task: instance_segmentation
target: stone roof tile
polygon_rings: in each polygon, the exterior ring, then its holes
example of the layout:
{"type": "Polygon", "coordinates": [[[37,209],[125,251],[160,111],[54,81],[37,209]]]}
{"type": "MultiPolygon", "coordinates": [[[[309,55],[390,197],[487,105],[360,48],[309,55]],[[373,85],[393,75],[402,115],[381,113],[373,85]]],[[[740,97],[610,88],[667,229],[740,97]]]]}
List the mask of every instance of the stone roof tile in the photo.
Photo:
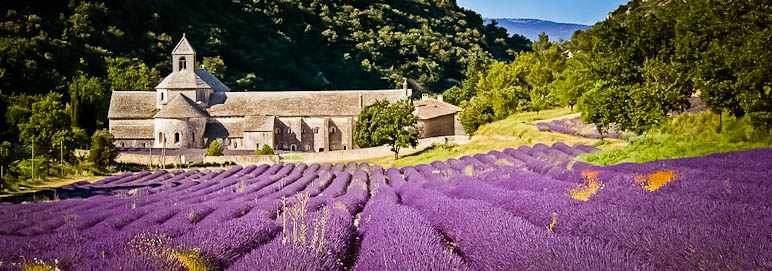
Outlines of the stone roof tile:
{"type": "Polygon", "coordinates": [[[195,72],[191,70],[181,70],[183,71],[173,72],[163,79],[155,88],[158,89],[211,89],[212,87],[202,78],[195,72]]]}
{"type": "Polygon", "coordinates": [[[241,122],[233,123],[211,122],[206,124],[204,134],[204,138],[212,139],[217,138],[238,138],[243,137],[243,125],[241,122]]]}
{"type": "Polygon", "coordinates": [[[230,88],[228,87],[212,74],[208,72],[205,68],[199,68],[195,70],[195,74],[201,79],[208,85],[210,86],[212,90],[219,92],[225,92],[230,91],[230,88]]]}
{"type": "Polygon", "coordinates": [[[373,103],[377,100],[388,100],[392,102],[407,98],[406,90],[396,89],[397,90],[348,91],[265,91],[214,93],[210,96],[208,113],[214,117],[231,117],[255,115],[288,117],[297,116],[358,116],[361,110],[360,101],[365,106],[373,103]]]}
{"type": "Polygon", "coordinates": [[[151,119],[156,112],[156,92],[144,91],[113,91],[112,93],[110,105],[108,112],[108,119],[151,119]]]}
{"type": "Polygon", "coordinates": [[[274,116],[246,116],[244,121],[243,128],[243,132],[269,132],[274,130],[275,117],[274,116]]]}
{"type": "Polygon", "coordinates": [[[201,117],[206,118],[208,116],[205,111],[199,108],[195,103],[185,96],[181,94],[177,94],[176,96],[171,99],[172,100],[162,107],[162,108],[153,118],[177,119],[181,119],[201,117]]]}
{"type": "Polygon", "coordinates": [[[424,120],[452,114],[462,111],[462,108],[436,99],[430,98],[418,101],[414,101],[414,105],[416,108],[418,118],[424,120]]]}
{"type": "Polygon", "coordinates": [[[146,126],[148,125],[140,126],[123,125],[121,126],[115,126],[111,127],[111,133],[115,139],[154,139],[154,126],[146,126]]]}

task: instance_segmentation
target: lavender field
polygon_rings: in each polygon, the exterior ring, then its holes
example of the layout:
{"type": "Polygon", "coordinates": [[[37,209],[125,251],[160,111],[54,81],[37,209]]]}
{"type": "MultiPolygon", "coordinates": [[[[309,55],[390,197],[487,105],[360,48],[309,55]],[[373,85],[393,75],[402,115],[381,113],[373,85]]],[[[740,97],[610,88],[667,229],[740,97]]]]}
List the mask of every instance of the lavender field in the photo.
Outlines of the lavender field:
{"type": "Polygon", "coordinates": [[[138,172],[109,177],[94,184],[79,183],[0,204],[0,270],[602,270],[772,270],[772,149],[716,154],[710,156],[601,167],[571,161],[578,154],[596,151],[593,147],[579,145],[571,147],[560,143],[550,146],[539,144],[416,166],[386,169],[366,164],[292,164],[239,167],[217,171],[138,172]]]}

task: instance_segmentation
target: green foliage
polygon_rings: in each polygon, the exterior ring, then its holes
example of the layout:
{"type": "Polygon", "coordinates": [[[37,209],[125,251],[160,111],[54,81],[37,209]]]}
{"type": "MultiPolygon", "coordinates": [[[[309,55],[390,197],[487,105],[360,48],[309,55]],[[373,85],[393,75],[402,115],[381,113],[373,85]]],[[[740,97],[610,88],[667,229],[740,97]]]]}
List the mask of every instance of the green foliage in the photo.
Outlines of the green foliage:
{"type": "Polygon", "coordinates": [[[57,158],[61,155],[58,151],[63,150],[65,158],[71,161],[73,149],[79,145],[78,139],[82,138],[83,130],[78,130],[74,131],[71,127],[70,117],[65,110],[63,105],[59,101],[61,95],[54,93],[50,93],[39,101],[32,103],[32,113],[26,122],[18,124],[20,132],[20,139],[28,148],[32,148],[33,142],[36,154],[43,156],[45,161],[49,161],[57,158]]]}
{"type": "Polygon", "coordinates": [[[616,86],[610,86],[601,82],[597,82],[593,89],[583,94],[579,104],[579,108],[582,113],[582,120],[588,123],[592,123],[596,125],[602,140],[603,135],[607,133],[610,126],[618,120],[624,117],[627,112],[626,108],[627,92],[616,86]]]}
{"type": "Polygon", "coordinates": [[[120,152],[115,146],[113,137],[108,130],[102,129],[103,130],[98,130],[91,136],[91,145],[88,157],[88,161],[92,163],[98,169],[103,171],[115,164],[115,160],[120,152]]]}
{"type": "Polygon", "coordinates": [[[209,72],[214,75],[218,78],[225,78],[225,73],[227,68],[224,62],[220,57],[221,56],[217,56],[213,57],[204,57],[203,60],[203,65],[207,70],[209,72]]]}
{"type": "Polygon", "coordinates": [[[482,125],[494,121],[495,117],[492,104],[487,96],[476,96],[469,101],[462,103],[463,111],[460,113],[459,120],[467,134],[473,134],[482,125]]]}
{"type": "Polygon", "coordinates": [[[612,150],[606,150],[578,157],[579,160],[599,165],[607,165],[628,162],[640,163],[664,159],[707,155],[713,153],[725,152],[772,147],[772,131],[764,131],[755,128],[747,117],[737,118],[726,116],[721,124],[724,129],[714,129],[719,123],[719,115],[709,112],[694,114],[684,114],[640,137],[636,138],[625,148],[612,150]]]}
{"type": "Polygon", "coordinates": [[[364,148],[384,145],[388,145],[395,154],[395,159],[398,159],[399,151],[402,148],[413,147],[417,146],[418,139],[417,122],[417,117],[413,114],[415,108],[409,100],[399,101],[391,104],[386,100],[382,100],[374,103],[363,108],[355,125],[355,143],[359,146],[364,148]]]}
{"type": "Polygon", "coordinates": [[[443,97],[444,101],[454,105],[461,106],[462,102],[470,100],[475,95],[474,90],[458,87],[460,86],[453,86],[443,92],[443,97]]]}
{"type": "Polygon", "coordinates": [[[107,64],[108,81],[110,89],[118,91],[139,91],[144,90],[149,91],[153,90],[156,85],[161,82],[162,77],[156,69],[147,67],[144,63],[137,58],[113,57],[107,57],[105,60],[107,64]]]}
{"type": "Polygon", "coordinates": [[[82,73],[72,79],[68,86],[70,99],[69,112],[73,125],[92,131],[99,127],[104,127],[107,123],[107,112],[109,108],[110,90],[105,86],[100,78],[94,77],[89,77],[82,73]],[[83,114],[80,112],[88,112],[88,114],[83,114]]]}
{"type": "Polygon", "coordinates": [[[222,156],[223,154],[223,147],[216,141],[212,141],[206,151],[206,155],[209,156],[222,156]]]}
{"type": "Polygon", "coordinates": [[[261,149],[256,149],[255,154],[256,155],[274,155],[276,154],[272,148],[268,145],[264,145],[261,149]]]}

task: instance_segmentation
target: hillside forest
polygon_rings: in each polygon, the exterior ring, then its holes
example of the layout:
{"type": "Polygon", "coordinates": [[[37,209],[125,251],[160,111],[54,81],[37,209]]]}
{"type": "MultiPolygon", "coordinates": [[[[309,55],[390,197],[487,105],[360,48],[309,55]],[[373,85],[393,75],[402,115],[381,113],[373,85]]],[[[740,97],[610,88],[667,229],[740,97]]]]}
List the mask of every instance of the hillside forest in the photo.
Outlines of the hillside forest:
{"type": "Polygon", "coordinates": [[[612,128],[641,134],[669,122],[672,115],[689,107],[689,97],[698,96],[720,117],[747,119],[758,131],[769,131],[772,126],[772,5],[762,0],[734,1],[700,0],[695,1],[633,0],[610,13],[607,19],[586,30],[575,32],[571,40],[556,42],[544,34],[532,42],[520,35],[510,35],[495,23],[485,24],[479,13],[459,7],[454,0],[338,1],[308,0],[202,1],[32,1],[0,2],[0,114],[5,117],[0,134],[0,165],[14,167],[15,177],[24,178],[32,165],[25,164],[33,142],[42,149],[35,150],[47,161],[58,160],[73,161],[72,150],[90,146],[89,136],[107,126],[107,109],[112,91],[151,90],[171,69],[170,52],[184,32],[196,49],[200,65],[219,77],[235,91],[353,89],[395,88],[406,78],[417,96],[423,93],[444,94],[444,99],[463,108],[460,119],[466,131],[472,135],[480,126],[519,113],[567,106],[582,113],[583,121],[596,124],[602,134],[612,128]]]}

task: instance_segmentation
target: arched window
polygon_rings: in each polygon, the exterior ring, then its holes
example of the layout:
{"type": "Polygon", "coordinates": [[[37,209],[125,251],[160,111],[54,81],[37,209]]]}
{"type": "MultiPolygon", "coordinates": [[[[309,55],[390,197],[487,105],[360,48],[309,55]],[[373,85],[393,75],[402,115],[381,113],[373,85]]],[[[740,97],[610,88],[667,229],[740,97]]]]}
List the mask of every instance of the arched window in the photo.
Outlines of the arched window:
{"type": "Polygon", "coordinates": [[[331,134],[335,134],[337,131],[338,130],[334,127],[330,127],[330,132],[331,134]]]}
{"type": "Polygon", "coordinates": [[[290,151],[296,151],[296,145],[294,144],[293,143],[290,147],[290,151]]]}
{"type": "Polygon", "coordinates": [[[161,132],[159,132],[158,137],[158,141],[159,143],[163,143],[164,141],[164,134],[161,132]]]}
{"type": "Polygon", "coordinates": [[[291,129],[289,128],[288,127],[286,131],[288,135],[289,134],[292,133],[291,129]]]}
{"type": "Polygon", "coordinates": [[[315,127],[314,129],[314,133],[317,134],[319,133],[319,127],[315,127]]]}
{"type": "Polygon", "coordinates": [[[166,100],[165,96],[165,92],[161,91],[163,92],[160,92],[161,97],[161,101],[165,101],[166,100]]]}
{"type": "Polygon", "coordinates": [[[194,142],[195,140],[195,132],[191,132],[191,142],[194,142]]]}
{"type": "Polygon", "coordinates": [[[186,70],[186,62],[187,62],[185,57],[181,57],[179,60],[178,67],[179,65],[179,69],[180,71],[182,70],[186,70]]]}
{"type": "Polygon", "coordinates": [[[233,142],[233,145],[234,149],[238,148],[238,143],[235,139],[233,142]]]}
{"type": "Polygon", "coordinates": [[[181,137],[181,133],[178,131],[174,133],[174,144],[179,144],[180,142],[181,137]]]}
{"type": "Polygon", "coordinates": [[[279,128],[276,128],[276,134],[281,134],[282,132],[283,131],[279,128]]]}
{"type": "Polygon", "coordinates": [[[347,150],[347,146],[344,145],[343,148],[343,150],[347,150]]]}

